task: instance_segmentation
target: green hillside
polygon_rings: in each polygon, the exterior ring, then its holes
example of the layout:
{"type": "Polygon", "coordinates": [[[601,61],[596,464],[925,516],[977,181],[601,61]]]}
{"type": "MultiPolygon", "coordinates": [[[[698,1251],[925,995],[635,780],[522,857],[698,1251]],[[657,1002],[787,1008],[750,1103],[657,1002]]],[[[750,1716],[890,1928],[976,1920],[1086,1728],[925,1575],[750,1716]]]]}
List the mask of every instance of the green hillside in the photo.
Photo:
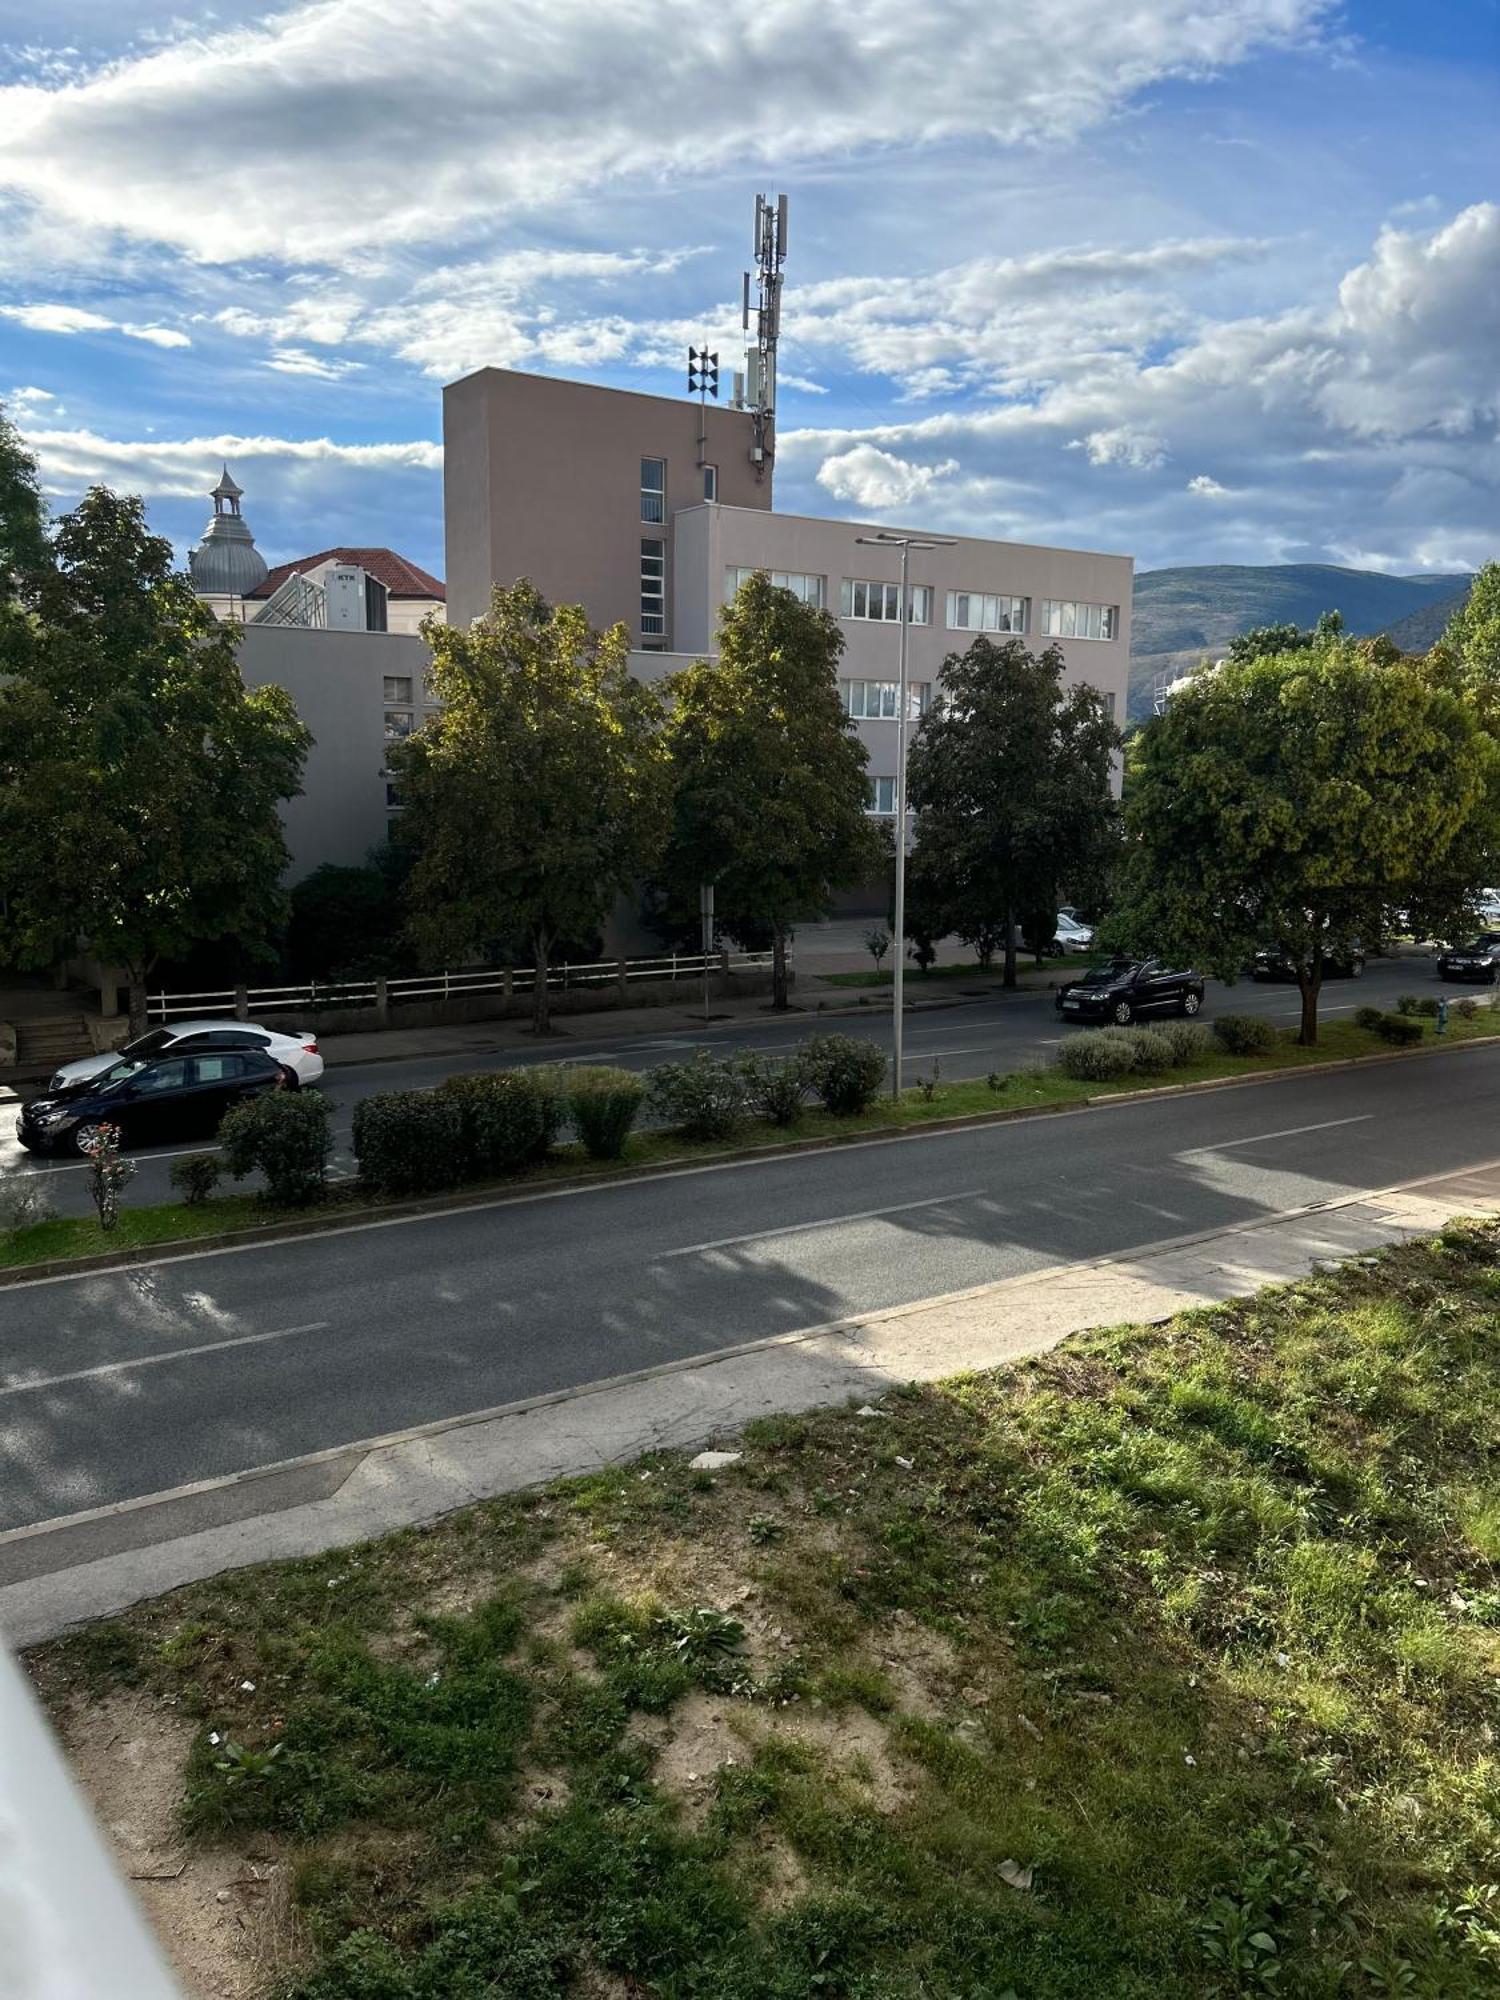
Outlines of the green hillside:
{"type": "Polygon", "coordinates": [[[1436,574],[1405,577],[1327,565],[1215,565],[1176,567],[1138,573],[1134,583],[1130,715],[1149,713],[1152,684],[1158,672],[1181,673],[1202,659],[1222,653],[1232,638],[1255,626],[1286,621],[1309,627],[1324,611],[1339,610],[1349,631],[1360,635],[1381,632],[1442,606],[1443,621],[1471,580],[1464,574],[1436,574]]]}
{"type": "Polygon", "coordinates": [[[1428,651],[1441,636],[1449,621],[1467,602],[1469,590],[1467,585],[1453,595],[1436,600],[1420,608],[1387,629],[1387,635],[1403,652],[1418,653],[1428,651]]]}

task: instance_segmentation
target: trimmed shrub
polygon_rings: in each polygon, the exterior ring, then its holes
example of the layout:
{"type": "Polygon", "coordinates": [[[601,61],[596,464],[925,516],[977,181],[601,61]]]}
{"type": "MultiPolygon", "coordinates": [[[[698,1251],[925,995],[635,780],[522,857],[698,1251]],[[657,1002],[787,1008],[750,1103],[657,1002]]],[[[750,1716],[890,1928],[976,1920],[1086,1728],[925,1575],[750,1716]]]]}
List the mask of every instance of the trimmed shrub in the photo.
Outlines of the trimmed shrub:
{"type": "Polygon", "coordinates": [[[354,1110],[353,1143],[362,1179],[376,1189],[393,1195],[436,1191],[456,1185],[464,1173],[464,1117],[459,1095],[443,1091],[403,1090],[376,1094],[360,1101],[354,1110]]]}
{"type": "Polygon", "coordinates": [[[264,1199],[276,1206],[307,1206],[323,1197],[327,1159],[332,1143],[332,1104],[321,1091],[310,1089],[272,1091],[234,1107],[220,1123],[218,1137],[227,1169],[237,1180],[258,1169],[265,1178],[264,1199]]]}
{"type": "Polygon", "coordinates": [[[0,1231],[25,1228],[49,1219],[53,1211],[52,1195],[48,1176],[22,1170],[9,1169],[0,1161],[0,1231]]]}
{"type": "Polygon", "coordinates": [[[1235,1055],[1262,1055],[1271,1053],[1278,1045],[1278,1031],[1272,1022],[1255,1015],[1226,1014],[1217,1018],[1213,1024],[1214,1035],[1226,1052],[1235,1055]]]}
{"type": "Polygon", "coordinates": [[[1164,1074],[1176,1065],[1176,1059],[1170,1040],[1156,1028],[1126,1029],[1136,1053],[1136,1070],[1145,1075],[1164,1074]]]}
{"type": "Polygon", "coordinates": [[[1420,1042],[1424,1038],[1421,1020],[1397,1013],[1383,1015],[1376,1031],[1387,1043],[1399,1047],[1410,1046],[1420,1042]]]}
{"type": "Polygon", "coordinates": [[[1076,1080],[1095,1082],[1117,1080],[1134,1072],[1137,1067],[1137,1050],[1131,1032],[1114,1029],[1083,1030],[1061,1043],[1056,1052],[1055,1062],[1065,1075],[1076,1080]]]}
{"type": "Polygon", "coordinates": [[[691,1139],[710,1140],[731,1136],[747,1119],[751,1104],[743,1063],[738,1058],[715,1056],[700,1048],[688,1062],[658,1065],[646,1074],[646,1099],[653,1113],[670,1128],[691,1139]]]}
{"type": "Polygon", "coordinates": [[[1361,1005],[1354,1010],[1354,1025],[1364,1031],[1379,1033],[1385,1016],[1383,1010],[1374,1005],[1361,1005]]]}
{"type": "Polygon", "coordinates": [[[775,1126],[785,1128],[797,1123],[810,1087],[802,1057],[778,1058],[751,1053],[743,1059],[743,1073],[750,1105],[755,1114],[775,1126]]]}
{"type": "Polygon", "coordinates": [[[446,1079],[438,1089],[457,1106],[461,1123],[462,1177],[483,1178],[514,1172],[545,1157],[560,1121],[561,1103],[550,1075],[539,1080],[529,1069],[457,1075],[446,1079]]]}
{"type": "Polygon", "coordinates": [[[622,1155],[646,1092],[642,1077],[623,1069],[605,1066],[584,1066],[565,1072],[568,1089],[568,1106],[575,1130],[591,1159],[617,1159],[622,1155]]]}
{"type": "Polygon", "coordinates": [[[1473,998],[1466,996],[1454,1003],[1452,1010],[1456,1016],[1467,1021],[1476,1019],[1480,1011],[1479,1003],[1473,998]]]}
{"type": "Polygon", "coordinates": [[[830,1033],[811,1037],[802,1048],[803,1074],[830,1114],[854,1117],[866,1111],[879,1093],[886,1077],[887,1059],[883,1049],[872,1041],[844,1034],[830,1033]]]}
{"type": "Polygon", "coordinates": [[[169,1174],[170,1181],[187,1205],[205,1204],[215,1191],[223,1170],[223,1163],[218,1153],[202,1152],[187,1155],[173,1162],[169,1174]]]}
{"type": "Polygon", "coordinates": [[[1422,995],[1405,994],[1398,997],[1396,1004],[1396,1010],[1399,1015],[1411,1017],[1436,1018],[1438,1006],[1438,997],[1430,995],[1422,995]]]}
{"type": "Polygon", "coordinates": [[[1206,1024],[1182,1020],[1163,1022],[1153,1027],[1151,1032],[1167,1042],[1172,1052],[1172,1063],[1174,1067],[1193,1065],[1206,1059],[1211,1052],[1213,1044],[1212,1031],[1206,1024]]]}

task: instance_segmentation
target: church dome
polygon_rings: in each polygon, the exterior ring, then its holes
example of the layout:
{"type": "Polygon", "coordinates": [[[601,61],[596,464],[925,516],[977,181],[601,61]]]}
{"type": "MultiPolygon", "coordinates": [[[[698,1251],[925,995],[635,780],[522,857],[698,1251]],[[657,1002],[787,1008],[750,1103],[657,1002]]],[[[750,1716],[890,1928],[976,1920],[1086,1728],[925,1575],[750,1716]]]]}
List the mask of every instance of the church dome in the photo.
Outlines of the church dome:
{"type": "Polygon", "coordinates": [[[268,567],[255,546],[253,536],[239,510],[243,490],[233,481],[226,464],[212,495],[215,510],[199,546],[189,554],[189,567],[194,589],[201,596],[246,596],[267,581],[268,567]]]}

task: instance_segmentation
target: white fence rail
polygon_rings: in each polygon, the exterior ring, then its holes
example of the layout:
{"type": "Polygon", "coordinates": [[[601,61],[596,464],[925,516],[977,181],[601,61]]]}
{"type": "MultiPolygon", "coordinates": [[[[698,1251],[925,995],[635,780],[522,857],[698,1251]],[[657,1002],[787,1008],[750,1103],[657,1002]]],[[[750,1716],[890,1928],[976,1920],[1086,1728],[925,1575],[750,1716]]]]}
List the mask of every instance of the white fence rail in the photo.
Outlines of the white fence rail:
{"type": "MultiPolygon", "coordinates": [[[[233,1016],[241,1010],[278,1013],[305,1008],[361,1008],[436,1001],[487,993],[531,994],[537,981],[535,967],[434,973],[381,980],[308,982],[304,984],[176,994],[159,993],[148,997],[148,1015],[155,1020],[199,1016],[233,1016]]],[[[773,960],[771,952],[717,952],[552,965],[545,982],[553,992],[616,987],[628,991],[630,982],[700,980],[707,974],[768,970],[773,960]]]]}

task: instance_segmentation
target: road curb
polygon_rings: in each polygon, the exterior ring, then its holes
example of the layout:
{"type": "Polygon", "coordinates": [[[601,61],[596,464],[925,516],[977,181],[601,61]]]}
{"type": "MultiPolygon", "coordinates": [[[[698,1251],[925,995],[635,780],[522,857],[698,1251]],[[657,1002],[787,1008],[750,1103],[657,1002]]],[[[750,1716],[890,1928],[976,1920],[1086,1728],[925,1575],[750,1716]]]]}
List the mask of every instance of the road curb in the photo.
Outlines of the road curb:
{"type": "Polygon", "coordinates": [[[582,1174],[448,1191],[412,1201],[362,1204],[335,1218],[317,1212],[305,1218],[165,1240],[155,1244],[0,1269],[0,1290],[275,1241],[342,1234],[380,1222],[513,1205],[535,1199],[716,1167],[792,1158],[856,1144],[895,1142],[929,1135],[1132,1104],[1459,1053],[1500,1044],[1499,1034],[1472,1038],[1446,1046],[1404,1050],[1097,1095],[1054,1103],[966,1113],[905,1126],[860,1127],[847,1132],[665,1159],[600,1174],[582,1174]]]}

